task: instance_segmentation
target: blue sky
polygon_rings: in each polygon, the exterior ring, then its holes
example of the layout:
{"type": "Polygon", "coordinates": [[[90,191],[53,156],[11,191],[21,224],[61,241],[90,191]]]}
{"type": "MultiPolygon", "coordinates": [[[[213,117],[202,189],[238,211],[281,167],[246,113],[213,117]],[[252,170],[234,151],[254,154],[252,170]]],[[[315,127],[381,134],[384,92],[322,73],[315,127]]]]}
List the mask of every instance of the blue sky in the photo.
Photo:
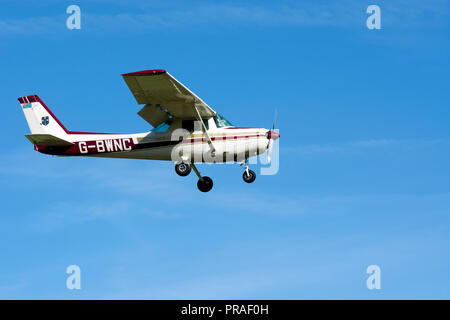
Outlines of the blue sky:
{"type": "Polygon", "coordinates": [[[4,114],[0,174],[3,204],[0,216],[0,298],[47,299],[111,298],[182,299],[187,298],[254,299],[341,299],[450,298],[450,184],[449,1],[191,1],[187,2],[135,1],[4,1],[0,3],[0,58],[2,77],[0,91],[4,114]],[[29,131],[16,97],[37,93],[69,130],[131,133],[149,130],[148,124],[135,114],[140,109],[119,74],[153,68],[164,68],[237,126],[270,127],[277,108],[280,133],[280,171],[274,176],[259,176],[253,185],[242,182],[239,165],[199,165],[201,172],[215,179],[213,191],[204,195],[197,190],[194,174],[184,179],[175,174],[173,164],[150,161],[52,157],[37,153],[23,135],[29,131]],[[71,4],[79,4],[82,14],[82,30],[67,30],[65,8],[71,4]],[[381,7],[382,30],[366,29],[366,7],[374,3],[381,7]],[[80,265],[82,290],[66,290],[66,267],[73,264],[80,265]],[[381,266],[381,290],[366,289],[366,268],[373,264],[381,266]]]}

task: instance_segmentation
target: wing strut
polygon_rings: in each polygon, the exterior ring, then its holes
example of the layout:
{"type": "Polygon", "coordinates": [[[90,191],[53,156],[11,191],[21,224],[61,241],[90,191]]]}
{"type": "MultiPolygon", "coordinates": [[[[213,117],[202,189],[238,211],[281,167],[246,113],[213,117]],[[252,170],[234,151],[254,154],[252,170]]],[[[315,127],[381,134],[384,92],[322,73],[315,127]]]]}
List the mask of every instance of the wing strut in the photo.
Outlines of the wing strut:
{"type": "Polygon", "coordinates": [[[198,121],[199,121],[202,127],[202,130],[212,151],[213,154],[216,150],[212,141],[208,133],[208,131],[203,121],[197,108],[194,99],[194,103],[193,106],[196,112],[198,121]]]}

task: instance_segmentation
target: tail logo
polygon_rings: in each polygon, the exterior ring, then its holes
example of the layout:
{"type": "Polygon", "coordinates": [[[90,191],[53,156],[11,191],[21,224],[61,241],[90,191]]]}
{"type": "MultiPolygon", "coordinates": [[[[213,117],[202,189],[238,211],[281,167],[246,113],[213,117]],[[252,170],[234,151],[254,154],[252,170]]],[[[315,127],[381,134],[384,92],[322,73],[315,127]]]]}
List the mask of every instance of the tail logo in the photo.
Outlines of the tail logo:
{"type": "Polygon", "coordinates": [[[47,126],[49,123],[49,116],[46,116],[41,118],[41,123],[42,125],[47,126]]]}

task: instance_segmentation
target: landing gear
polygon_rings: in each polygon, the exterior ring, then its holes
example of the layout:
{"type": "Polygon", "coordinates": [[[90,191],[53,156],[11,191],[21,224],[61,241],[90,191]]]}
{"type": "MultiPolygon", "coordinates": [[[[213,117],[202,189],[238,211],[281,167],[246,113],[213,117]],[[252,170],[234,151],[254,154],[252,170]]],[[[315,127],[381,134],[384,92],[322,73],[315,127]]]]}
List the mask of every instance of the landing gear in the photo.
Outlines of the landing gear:
{"type": "Polygon", "coordinates": [[[213,182],[212,179],[206,176],[204,176],[198,180],[197,185],[198,189],[202,192],[207,192],[211,190],[213,186],[213,182]]]}
{"type": "Polygon", "coordinates": [[[204,176],[202,177],[200,173],[197,169],[195,165],[196,164],[191,164],[192,168],[198,177],[199,179],[197,183],[197,185],[198,189],[202,192],[208,192],[212,189],[213,185],[213,182],[211,178],[206,176],[204,176]]]}
{"type": "Polygon", "coordinates": [[[246,160],[239,164],[241,167],[245,168],[245,170],[243,174],[243,180],[247,183],[251,183],[255,181],[256,177],[256,173],[248,168],[247,161],[247,159],[244,159],[246,160]]]}
{"type": "Polygon", "coordinates": [[[188,163],[184,162],[180,162],[175,165],[175,169],[176,173],[180,176],[186,176],[190,174],[191,170],[191,165],[188,163]]]}
{"type": "MultiPolygon", "coordinates": [[[[202,176],[196,167],[195,164],[186,162],[180,162],[175,165],[175,170],[178,175],[182,176],[186,176],[190,174],[191,170],[195,170],[194,171],[198,178],[197,187],[202,192],[208,192],[212,189],[213,185],[213,181],[210,177],[202,176]]],[[[256,174],[254,171],[250,170],[247,163],[247,159],[240,164],[245,170],[242,177],[243,177],[244,182],[249,183],[253,183],[256,178],[256,174]]]]}
{"type": "Polygon", "coordinates": [[[244,171],[243,176],[243,180],[247,183],[251,183],[255,181],[256,177],[256,173],[254,171],[247,169],[249,170],[244,171]]]}

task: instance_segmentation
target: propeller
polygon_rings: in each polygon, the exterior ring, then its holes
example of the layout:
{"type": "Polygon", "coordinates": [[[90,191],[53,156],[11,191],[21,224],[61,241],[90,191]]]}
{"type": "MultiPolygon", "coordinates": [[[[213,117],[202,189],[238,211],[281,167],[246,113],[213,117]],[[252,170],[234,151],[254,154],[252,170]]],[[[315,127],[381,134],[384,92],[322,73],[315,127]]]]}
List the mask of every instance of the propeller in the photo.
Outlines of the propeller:
{"type": "Polygon", "coordinates": [[[275,112],[272,130],[268,131],[267,133],[267,137],[269,140],[267,150],[268,148],[268,161],[270,164],[273,148],[273,144],[274,140],[278,139],[281,136],[276,132],[274,131],[276,126],[277,116],[277,110],[275,110],[275,112]]]}

